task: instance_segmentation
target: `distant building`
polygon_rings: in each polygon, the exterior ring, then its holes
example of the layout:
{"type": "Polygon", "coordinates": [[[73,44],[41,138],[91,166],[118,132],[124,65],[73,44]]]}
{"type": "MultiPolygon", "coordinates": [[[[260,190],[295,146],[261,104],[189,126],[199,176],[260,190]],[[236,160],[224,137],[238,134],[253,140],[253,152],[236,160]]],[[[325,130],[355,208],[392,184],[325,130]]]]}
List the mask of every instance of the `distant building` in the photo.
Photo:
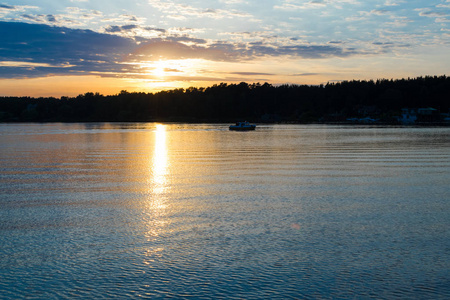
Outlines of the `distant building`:
{"type": "Polygon", "coordinates": [[[347,118],[346,120],[347,122],[363,124],[373,124],[378,122],[379,120],[380,119],[375,119],[368,117],[364,117],[366,118],[347,118]]]}
{"type": "Polygon", "coordinates": [[[419,108],[418,111],[418,115],[429,116],[433,115],[437,113],[437,109],[436,109],[429,107],[427,108],[419,108]]]}
{"type": "Polygon", "coordinates": [[[441,116],[443,120],[444,123],[450,123],[450,110],[449,113],[442,113],[441,116]]]}
{"type": "Polygon", "coordinates": [[[406,124],[405,125],[409,124],[413,124],[416,122],[417,118],[417,111],[416,109],[404,108],[401,111],[401,115],[402,116],[398,117],[398,121],[402,124],[406,124]]]}
{"type": "Polygon", "coordinates": [[[402,124],[406,125],[410,124],[414,124],[417,122],[429,122],[436,121],[439,115],[438,110],[430,107],[426,108],[403,108],[401,111],[401,115],[402,116],[398,117],[398,121],[402,124]]]}

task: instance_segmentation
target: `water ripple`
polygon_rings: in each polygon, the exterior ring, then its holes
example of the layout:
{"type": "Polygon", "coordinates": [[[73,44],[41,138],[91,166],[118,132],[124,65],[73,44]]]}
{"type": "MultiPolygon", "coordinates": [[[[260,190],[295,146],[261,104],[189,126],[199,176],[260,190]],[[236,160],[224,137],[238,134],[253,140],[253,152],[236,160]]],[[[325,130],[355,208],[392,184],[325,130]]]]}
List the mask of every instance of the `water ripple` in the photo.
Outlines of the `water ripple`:
{"type": "Polygon", "coordinates": [[[8,125],[0,137],[0,299],[7,299],[163,299],[302,299],[395,298],[450,299],[449,273],[450,265],[449,207],[450,131],[446,129],[298,126],[261,126],[255,132],[238,134],[228,131],[226,125],[165,125],[165,131],[158,131],[156,124],[80,124],[8,125]],[[164,173],[155,169],[155,162],[164,157],[164,173]]]}

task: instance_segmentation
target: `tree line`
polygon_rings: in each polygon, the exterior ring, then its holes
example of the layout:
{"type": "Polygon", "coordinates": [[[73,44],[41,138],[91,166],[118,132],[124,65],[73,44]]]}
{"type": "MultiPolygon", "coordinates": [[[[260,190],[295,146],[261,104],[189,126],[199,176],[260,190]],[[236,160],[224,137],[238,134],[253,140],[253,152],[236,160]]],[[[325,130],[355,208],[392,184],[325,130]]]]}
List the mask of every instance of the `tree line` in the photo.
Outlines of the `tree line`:
{"type": "Polygon", "coordinates": [[[428,76],[421,77],[395,80],[381,79],[374,81],[355,80],[332,83],[324,85],[276,85],[255,83],[251,84],[246,83],[232,84],[220,83],[204,88],[191,87],[186,89],[176,89],[154,93],[131,92],[123,91],[116,95],[107,96],[91,92],[72,97],[42,97],[38,98],[28,97],[0,97],[0,122],[117,122],[134,121],[215,122],[233,122],[244,119],[253,122],[282,122],[301,123],[324,122],[343,122],[349,118],[369,116],[385,123],[394,123],[402,108],[432,107],[441,113],[448,113],[450,108],[450,76],[428,76]]]}

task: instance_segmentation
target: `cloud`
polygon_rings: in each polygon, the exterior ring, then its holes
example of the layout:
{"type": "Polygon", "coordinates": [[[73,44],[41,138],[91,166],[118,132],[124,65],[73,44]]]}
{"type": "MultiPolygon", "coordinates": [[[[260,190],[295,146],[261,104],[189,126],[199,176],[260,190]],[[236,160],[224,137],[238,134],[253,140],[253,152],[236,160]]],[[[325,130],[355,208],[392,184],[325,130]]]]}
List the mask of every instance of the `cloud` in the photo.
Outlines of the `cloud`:
{"type": "MultiPolygon", "coordinates": [[[[45,63],[36,63],[30,62],[10,61],[0,61],[0,67],[13,67],[28,68],[30,69],[38,67],[52,67],[52,65],[45,63]]],[[[61,65],[61,67],[64,67],[64,65],[61,65]]]]}
{"type": "Polygon", "coordinates": [[[440,11],[421,11],[419,14],[420,16],[436,18],[439,17],[447,16],[448,14],[448,13],[440,11]]]}
{"type": "Polygon", "coordinates": [[[153,40],[143,43],[138,47],[129,55],[128,60],[133,61],[149,61],[161,59],[192,59],[197,58],[216,61],[233,61],[236,57],[236,53],[231,49],[234,48],[230,45],[229,49],[215,45],[211,45],[207,47],[195,45],[189,45],[176,41],[170,41],[155,39],[153,40]]]}
{"type": "Polygon", "coordinates": [[[35,10],[39,8],[35,6],[23,5],[16,5],[0,4],[0,17],[3,18],[7,16],[13,16],[19,13],[19,14],[24,12],[28,10],[35,10]]]}
{"type": "Polygon", "coordinates": [[[386,6],[399,6],[401,4],[405,3],[405,1],[401,0],[385,0],[387,1],[383,4],[386,6]]]}
{"type": "Polygon", "coordinates": [[[146,23],[146,18],[142,17],[139,17],[135,15],[127,14],[121,14],[119,15],[117,14],[107,16],[100,20],[104,23],[115,24],[125,25],[128,24],[137,24],[142,25],[146,23]]]}
{"type": "Polygon", "coordinates": [[[271,45],[257,44],[253,44],[249,50],[255,57],[272,56],[287,56],[303,58],[308,59],[318,59],[332,57],[345,57],[357,54],[357,51],[350,49],[350,50],[342,48],[337,46],[327,45],[297,45],[281,46],[271,45]]]}
{"type": "MultiPolygon", "coordinates": [[[[177,60],[184,59],[200,59],[221,62],[235,62],[248,61],[264,57],[286,57],[312,59],[318,59],[330,57],[343,57],[358,54],[356,50],[342,47],[342,45],[333,42],[325,45],[299,44],[282,45],[274,42],[268,43],[263,41],[247,43],[235,43],[224,41],[210,41],[183,36],[171,36],[152,38],[129,38],[125,36],[116,35],[116,33],[137,30],[146,30],[167,36],[167,31],[163,29],[136,25],[110,26],[105,33],[100,33],[89,30],[76,29],[38,24],[7,22],[0,22],[0,36],[2,36],[2,46],[0,50],[0,61],[7,62],[0,65],[0,77],[31,77],[46,76],[56,74],[97,74],[105,76],[113,76],[124,77],[140,72],[140,63],[147,61],[153,61],[171,59],[177,60]]],[[[46,19],[52,19],[52,15],[47,15],[46,19]]]]}
{"type": "Polygon", "coordinates": [[[14,11],[22,12],[28,9],[38,9],[38,7],[37,6],[21,5],[14,5],[0,4],[0,10],[5,10],[13,12],[14,11]]]}
{"type": "Polygon", "coordinates": [[[422,8],[414,9],[419,12],[419,16],[424,17],[430,18],[434,18],[434,21],[438,23],[446,23],[450,22],[450,13],[447,8],[447,7],[441,5],[437,5],[435,9],[426,8],[422,8]]]}
{"type": "Polygon", "coordinates": [[[152,0],[148,0],[149,4],[165,14],[167,14],[168,18],[180,20],[185,20],[189,18],[209,18],[213,19],[236,18],[249,18],[253,16],[248,13],[235,10],[229,10],[209,8],[199,8],[192,6],[184,4],[179,4],[172,1],[152,0]]]}
{"type": "Polygon", "coordinates": [[[0,9],[13,10],[16,8],[13,6],[8,5],[4,4],[0,4],[0,9]]]}
{"type": "Polygon", "coordinates": [[[268,73],[252,72],[231,72],[233,73],[228,73],[231,74],[235,75],[250,76],[273,76],[277,74],[272,73],[268,73]]]}
{"type": "Polygon", "coordinates": [[[297,73],[289,75],[290,76],[296,77],[309,76],[316,76],[321,74],[319,73],[297,73]]]}
{"type": "Polygon", "coordinates": [[[242,0],[220,0],[220,2],[230,5],[235,4],[247,3],[246,1],[242,0]]]}
{"type": "Polygon", "coordinates": [[[378,16],[385,15],[386,15],[390,13],[390,11],[386,9],[375,9],[371,11],[370,14],[375,15],[380,15],[378,16]]]}
{"type": "Polygon", "coordinates": [[[66,7],[62,13],[54,14],[37,14],[34,12],[40,8],[33,6],[18,6],[2,5],[0,8],[0,20],[18,22],[24,22],[50,25],[55,26],[75,28],[92,28],[98,30],[101,24],[107,23],[113,26],[133,24],[137,24],[141,25],[146,23],[146,18],[128,14],[111,14],[105,15],[100,11],[92,9],[86,9],[78,7],[66,7]]]}
{"type": "Polygon", "coordinates": [[[311,0],[301,4],[296,4],[297,1],[289,0],[284,0],[281,5],[275,5],[273,9],[284,10],[293,10],[316,9],[320,9],[326,7],[334,7],[339,9],[343,9],[342,4],[356,5],[360,2],[356,0],[311,0]]]}
{"type": "Polygon", "coordinates": [[[160,28],[153,27],[147,26],[142,26],[134,24],[129,24],[127,25],[110,25],[104,28],[104,32],[127,37],[135,38],[137,39],[142,38],[146,38],[163,37],[168,35],[167,30],[160,28]]]}
{"type": "Polygon", "coordinates": [[[0,34],[2,38],[2,46],[0,50],[0,61],[16,62],[17,66],[1,66],[0,71],[0,77],[30,77],[45,76],[49,74],[87,73],[92,71],[111,72],[123,72],[123,66],[119,63],[123,54],[132,50],[135,45],[132,40],[116,36],[96,33],[89,30],[73,29],[36,24],[5,22],[0,22],[0,34]]]}
{"type": "Polygon", "coordinates": [[[182,42],[186,44],[205,44],[207,41],[203,39],[196,38],[190,34],[194,33],[198,33],[203,31],[191,28],[187,28],[177,27],[166,29],[149,26],[143,26],[136,24],[129,24],[127,25],[111,25],[104,28],[103,32],[106,33],[113,34],[135,39],[139,43],[144,43],[151,39],[160,39],[170,41],[175,41],[182,42]]]}
{"type": "Polygon", "coordinates": [[[0,16],[3,21],[23,22],[43,24],[58,26],[70,27],[74,28],[77,27],[88,27],[87,25],[92,22],[96,22],[103,17],[101,12],[94,10],[89,10],[72,7],[65,8],[66,12],[61,14],[37,14],[34,12],[40,8],[32,6],[8,6],[8,9],[0,7],[0,16]]]}
{"type": "Polygon", "coordinates": [[[50,14],[46,15],[41,15],[43,14],[38,15],[34,15],[24,14],[20,16],[22,17],[22,18],[36,23],[47,24],[55,24],[59,23],[58,18],[55,16],[50,14]]]}

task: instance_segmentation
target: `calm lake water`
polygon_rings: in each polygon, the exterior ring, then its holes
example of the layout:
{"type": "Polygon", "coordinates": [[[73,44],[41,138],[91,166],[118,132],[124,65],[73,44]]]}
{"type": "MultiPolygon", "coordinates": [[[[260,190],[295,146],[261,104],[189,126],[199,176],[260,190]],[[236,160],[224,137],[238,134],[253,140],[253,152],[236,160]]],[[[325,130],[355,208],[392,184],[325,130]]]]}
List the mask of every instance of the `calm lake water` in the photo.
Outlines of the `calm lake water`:
{"type": "Polygon", "coordinates": [[[217,125],[134,123],[115,124],[95,123],[91,124],[0,124],[0,299],[120,298],[233,299],[401,298],[450,299],[450,128],[412,128],[278,125],[259,126],[254,132],[230,132],[227,124],[217,125]]]}

